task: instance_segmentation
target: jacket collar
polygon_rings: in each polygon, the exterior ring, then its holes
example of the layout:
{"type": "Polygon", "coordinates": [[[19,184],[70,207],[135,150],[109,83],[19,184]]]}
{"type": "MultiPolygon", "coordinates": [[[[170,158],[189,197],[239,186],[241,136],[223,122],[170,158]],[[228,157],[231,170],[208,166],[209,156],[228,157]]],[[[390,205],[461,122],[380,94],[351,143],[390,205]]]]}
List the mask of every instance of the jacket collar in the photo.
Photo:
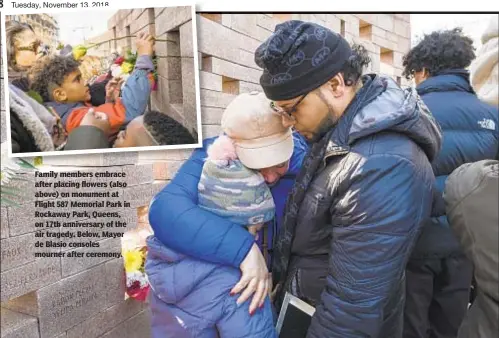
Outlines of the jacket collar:
{"type": "Polygon", "coordinates": [[[431,92],[445,92],[456,91],[474,93],[474,91],[470,83],[470,74],[468,70],[462,69],[450,69],[441,71],[419,84],[416,88],[419,95],[424,95],[431,92]]]}
{"type": "Polygon", "coordinates": [[[372,75],[368,75],[363,80],[364,84],[348,107],[345,113],[340,119],[337,124],[328,134],[329,138],[324,157],[324,164],[329,156],[347,154],[350,150],[350,146],[360,139],[382,132],[388,131],[406,135],[422,148],[431,162],[441,148],[441,130],[431,113],[413,88],[401,89],[391,78],[372,75]]]}

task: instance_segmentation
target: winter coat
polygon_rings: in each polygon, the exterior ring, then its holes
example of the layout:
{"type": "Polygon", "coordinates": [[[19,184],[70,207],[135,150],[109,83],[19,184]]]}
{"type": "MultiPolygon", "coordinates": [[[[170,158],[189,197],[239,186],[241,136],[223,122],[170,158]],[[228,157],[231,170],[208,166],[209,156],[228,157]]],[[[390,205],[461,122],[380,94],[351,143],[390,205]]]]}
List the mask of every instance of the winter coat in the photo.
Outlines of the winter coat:
{"type": "Polygon", "coordinates": [[[270,301],[267,297],[263,308],[256,311],[252,317],[249,313],[249,301],[238,307],[236,303],[237,295],[231,297],[230,292],[240,279],[240,270],[234,267],[221,265],[191,258],[169,249],[152,236],[147,239],[148,256],[145,268],[153,294],[164,304],[151,303],[151,310],[154,315],[151,336],[153,338],[161,338],[174,337],[171,333],[179,324],[166,320],[173,315],[189,334],[193,338],[208,338],[217,337],[217,331],[220,338],[235,338],[239,337],[256,338],[274,338],[276,335],[270,301]],[[157,311],[160,305],[162,309],[161,314],[157,311]]]}
{"type": "Polygon", "coordinates": [[[307,334],[309,338],[342,337],[401,338],[404,300],[405,267],[423,221],[430,216],[432,201],[432,188],[435,178],[430,164],[440,149],[441,135],[438,126],[414,90],[403,91],[392,79],[373,75],[363,76],[363,84],[352,104],[331,131],[325,154],[298,208],[297,221],[292,243],[290,260],[283,289],[315,305],[316,309],[307,334]]]}
{"type": "Polygon", "coordinates": [[[137,60],[135,68],[122,90],[122,97],[118,99],[115,103],[107,103],[93,108],[90,103],[77,102],[75,103],[69,103],[47,102],[46,105],[54,109],[62,120],[67,132],[70,133],[74,128],[78,127],[88,110],[92,108],[97,111],[105,113],[108,116],[111,127],[111,134],[118,132],[121,127],[129,122],[134,118],[144,113],[147,107],[151,91],[151,84],[148,75],[154,68],[151,58],[147,56],[140,56],[137,60]]]}
{"type": "MultiPolygon", "coordinates": [[[[432,164],[436,178],[437,198],[441,199],[447,177],[457,168],[463,164],[488,159],[495,159],[498,153],[498,133],[499,117],[498,108],[479,100],[470,85],[468,72],[461,70],[454,70],[452,71],[445,71],[424,81],[416,88],[418,93],[426,104],[441,127],[443,134],[443,143],[442,150],[432,164]]],[[[461,247],[449,227],[444,208],[436,208],[431,219],[424,225],[422,233],[413,253],[412,257],[416,259],[427,258],[442,258],[457,255],[462,255],[461,247]]],[[[443,200],[436,204],[443,206],[443,200]]]]}
{"type": "MultiPolygon", "coordinates": [[[[202,209],[198,205],[198,184],[202,170],[207,149],[215,139],[204,140],[203,148],[196,149],[191,156],[181,167],[170,183],[158,194],[152,200],[149,211],[149,221],[158,240],[170,248],[187,255],[199,258],[212,262],[237,267],[239,266],[254,242],[254,237],[239,225],[231,223],[227,220],[202,209]]],[[[276,207],[276,216],[274,227],[270,227],[268,235],[270,244],[274,241],[273,235],[281,225],[287,196],[293,186],[295,177],[301,167],[302,161],[308,149],[307,145],[302,137],[294,132],[294,151],[290,160],[290,167],[288,171],[271,189],[276,207]]]]}
{"type": "Polygon", "coordinates": [[[446,203],[448,219],[452,229],[456,234],[465,252],[474,265],[474,273],[477,285],[477,295],[459,331],[458,338],[484,338],[495,337],[499,331],[499,288],[499,273],[498,269],[499,261],[499,219],[498,210],[499,188],[499,162],[495,160],[486,160],[463,165],[454,171],[449,177],[446,183],[444,198],[446,203]]]}
{"type": "Polygon", "coordinates": [[[56,124],[56,118],[43,106],[30,97],[20,89],[9,83],[10,128],[11,129],[12,153],[43,152],[54,151],[54,145],[50,132],[56,124]]]}

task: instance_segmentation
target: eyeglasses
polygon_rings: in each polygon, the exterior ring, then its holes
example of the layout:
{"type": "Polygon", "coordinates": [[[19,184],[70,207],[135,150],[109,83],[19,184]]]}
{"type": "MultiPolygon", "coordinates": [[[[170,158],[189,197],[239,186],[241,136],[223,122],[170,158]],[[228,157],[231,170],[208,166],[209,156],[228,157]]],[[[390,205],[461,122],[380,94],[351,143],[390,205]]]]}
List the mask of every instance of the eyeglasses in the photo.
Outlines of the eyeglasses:
{"type": "Polygon", "coordinates": [[[281,107],[280,107],[273,101],[270,102],[271,107],[275,112],[280,113],[285,113],[290,117],[295,113],[299,105],[305,98],[308,94],[309,93],[306,93],[291,107],[289,109],[285,109],[281,107]]]}
{"type": "Polygon", "coordinates": [[[28,46],[20,46],[16,48],[19,51],[29,51],[34,53],[38,53],[39,52],[38,48],[39,49],[42,44],[43,43],[39,40],[36,40],[28,46]]]}

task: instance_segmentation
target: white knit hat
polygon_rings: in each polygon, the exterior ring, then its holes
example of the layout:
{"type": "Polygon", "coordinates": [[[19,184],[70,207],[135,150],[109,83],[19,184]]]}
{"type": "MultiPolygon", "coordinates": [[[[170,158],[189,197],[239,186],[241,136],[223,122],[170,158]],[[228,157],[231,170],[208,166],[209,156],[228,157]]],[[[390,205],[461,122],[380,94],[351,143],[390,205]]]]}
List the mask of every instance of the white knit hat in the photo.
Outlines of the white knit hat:
{"type": "Polygon", "coordinates": [[[237,156],[244,165],[252,169],[259,169],[271,167],[280,164],[289,160],[294,150],[294,143],[291,128],[285,127],[282,122],[282,117],[271,108],[271,101],[261,92],[243,93],[236,97],[227,107],[223,115],[221,123],[222,129],[235,143],[237,156]]]}

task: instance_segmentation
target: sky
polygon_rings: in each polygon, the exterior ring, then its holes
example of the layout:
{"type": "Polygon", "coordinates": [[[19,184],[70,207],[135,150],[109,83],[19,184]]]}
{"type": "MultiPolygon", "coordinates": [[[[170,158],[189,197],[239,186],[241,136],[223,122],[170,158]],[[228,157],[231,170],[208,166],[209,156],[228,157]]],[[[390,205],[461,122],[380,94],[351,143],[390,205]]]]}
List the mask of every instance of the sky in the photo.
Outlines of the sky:
{"type": "Polygon", "coordinates": [[[88,38],[102,34],[107,30],[107,24],[108,20],[117,10],[104,11],[99,11],[58,13],[53,16],[58,22],[60,30],[59,40],[66,44],[76,45],[82,43],[84,38],[88,39],[88,38]],[[82,20],[82,16],[84,16],[84,20],[82,20]]]}
{"type": "MultiPolygon", "coordinates": [[[[420,35],[440,29],[448,29],[461,26],[466,34],[475,40],[475,47],[480,47],[480,37],[483,31],[486,27],[492,14],[411,14],[411,23],[412,43],[416,44],[420,35]]],[[[82,42],[83,38],[87,38],[99,35],[103,33],[107,30],[107,20],[116,12],[112,10],[110,11],[103,11],[85,12],[85,17],[82,21],[82,14],[75,12],[54,15],[59,22],[60,32],[60,41],[74,45],[82,42]]]]}
{"type": "Polygon", "coordinates": [[[445,29],[451,29],[457,27],[462,27],[465,34],[473,39],[475,47],[479,48],[481,44],[480,39],[483,32],[487,27],[491,18],[495,14],[411,14],[411,41],[413,45],[417,44],[421,36],[436,30],[445,29]]]}

